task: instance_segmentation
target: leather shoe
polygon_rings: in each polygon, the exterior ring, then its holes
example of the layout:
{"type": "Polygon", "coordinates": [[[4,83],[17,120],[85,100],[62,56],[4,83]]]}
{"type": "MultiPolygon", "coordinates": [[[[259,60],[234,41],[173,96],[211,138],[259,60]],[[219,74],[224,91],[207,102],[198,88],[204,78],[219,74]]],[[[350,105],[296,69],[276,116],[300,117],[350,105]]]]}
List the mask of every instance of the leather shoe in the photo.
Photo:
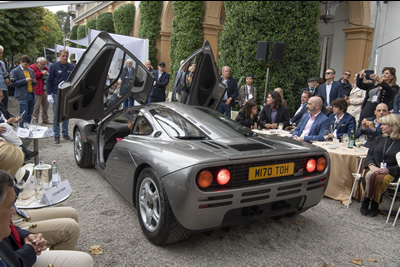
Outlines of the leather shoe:
{"type": "Polygon", "coordinates": [[[37,153],[39,152],[35,151],[26,150],[25,153],[25,161],[29,160],[37,155],[39,154],[37,153]]]}
{"type": "Polygon", "coordinates": [[[378,215],[379,211],[379,203],[375,202],[377,201],[372,200],[371,207],[370,211],[368,215],[372,217],[376,217],[378,215]]]}
{"type": "Polygon", "coordinates": [[[56,144],[60,144],[60,137],[55,137],[54,140],[55,145],[56,144]]]}
{"type": "Polygon", "coordinates": [[[67,136],[63,136],[63,139],[69,141],[73,141],[73,140],[70,136],[66,135],[67,136]]]}
{"type": "Polygon", "coordinates": [[[361,205],[360,211],[361,215],[365,216],[370,212],[369,209],[370,200],[369,198],[365,198],[361,205]]]}
{"type": "Polygon", "coordinates": [[[44,121],[43,124],[52,124],[52,121],[51,123],[48,119],[47,121],[44,121]]]}

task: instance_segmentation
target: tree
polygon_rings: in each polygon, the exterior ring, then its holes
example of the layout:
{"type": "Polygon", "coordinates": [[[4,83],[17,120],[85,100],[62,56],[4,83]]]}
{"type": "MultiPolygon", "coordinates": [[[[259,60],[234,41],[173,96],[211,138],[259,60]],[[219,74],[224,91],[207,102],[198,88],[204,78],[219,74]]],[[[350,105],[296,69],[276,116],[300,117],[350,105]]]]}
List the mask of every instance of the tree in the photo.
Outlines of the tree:
{"type": "Polygon", "coordinates": [[[44,12],[44,8],[41,7],[37,8],[14,9],[4,10],[0,10],[0,44],[5,48],[4,57],[25,53],[27,54],[31,54],[35,52],[34,46],[34,42],[33,42],[38,35],[43,22],[44,12]]]}
{"type": "Polygon", "coordinates": [[[92,18],[88,20],[87,25],[87,30],[90,29],[96,30],[96,22],[97,22],[96,18],[92,18]]]}
{"type": "Polygon", "coordinates": [[[159,18],[161,12],[162,6],[162,1],[141,1],[139,5],[140,15],[138,36],[139,38],[148,39],[149,41],[149,59],[152,63],[154,67],[158,65],[157,56],[157,52],[156,43],[157,39],[160,35],[161,28],[159,18]]]}
{"type": "Polygon", "coordinates": [[[126,4],[119,7],[115,10],[113,15],[114,17],[114,25],[115,33],[123,35],[129,35],[132,29],[134,24],[135,10],[135,5],[133,4],[126,4]]]}
{"type": "Polygon", "coordinates": [[[180,61],[190,56],[193,52],[202,47],[203,37],[202,23],[203,19],[204,3],[203,1],[172,1],[172,7],[174,14],[174,18],[172,22],[173,32],[170,41],[170,56],[171,62],[170,71],[173,75],[171,75],[171,80],[170,84],[173,85],[174,81],[174,75],[179,68],[180,61]]]}
{"type": "MultiPolygon", "coordinates": [[[[256,60],[257,41],[281,42],[285,44],[283,62],[271,62],[268,84],[268,91],[280,86],[284,91],[285,98],[292,109],[297,106],[299,90],[303,88],[308,78],[314,76],[318,76],[319,42],[319,34],[317,26],[319,15],[319,1],[242,1],[225,1],[226,17],[226,22],[220,35],[218,48],[221,55],[218,66],[228,65],[232,68],[232,77],[238,78],[249,73],[254,75],[254,84],[257,88],[257,104],[263,104],[266,72],[266,64],[256,60]]],[[[270,45],[269,56],[273,53],[270,45]]]]}
{"type": "Polygon", "coordinates": [[[43,50],[45,47],[54,48],[54,43],[61,44],[63,43],[64,33],[63,31],[57,22],[57,16],[48,10],[46,8],[42,27],[40,29],[39,33],[35,39],[34,42],[36,50],[33,56],[43,55],[43,50]]]}
{"type": "Polygon", "coordinates": [[[58,17],[60,26],[64,32],[66,36],[70,31],[70,17],[67,12],[60,10],[56,12],[56,16],[58,17]]]}
{"type": "MultiPolygon", "coordinates": [[[[77,32],[77,40],[79,40],[87,36],[87,26],[85,25],[79,25],[77,32]]],[[[81,45],[77,45],[78,48],[85,48],[85,47],[81,45]]]]}

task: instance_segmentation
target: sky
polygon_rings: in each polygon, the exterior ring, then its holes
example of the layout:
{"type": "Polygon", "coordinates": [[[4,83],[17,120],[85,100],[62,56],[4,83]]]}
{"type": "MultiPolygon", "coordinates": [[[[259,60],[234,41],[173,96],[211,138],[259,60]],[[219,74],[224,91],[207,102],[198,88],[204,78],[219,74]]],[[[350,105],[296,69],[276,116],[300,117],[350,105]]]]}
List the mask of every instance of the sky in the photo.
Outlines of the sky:
{"type": "Polygon", "coordinates": [[[51,12],[55,14],[57,11],[62,10],[66,12],[68,12],[68,6],[70,5],[58,5],[56,6],[47,6],[43,7],[46,8],[50,10],[51,12]]]}

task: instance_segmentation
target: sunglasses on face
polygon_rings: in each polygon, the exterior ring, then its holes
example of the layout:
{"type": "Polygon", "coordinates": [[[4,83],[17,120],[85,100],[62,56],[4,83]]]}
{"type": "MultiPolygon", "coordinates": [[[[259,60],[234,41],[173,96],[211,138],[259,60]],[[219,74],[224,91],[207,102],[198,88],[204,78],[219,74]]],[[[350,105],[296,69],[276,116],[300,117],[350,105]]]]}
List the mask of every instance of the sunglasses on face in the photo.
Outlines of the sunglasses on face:
{"type": "Polygon", "coordinates": [[[324,73],[328,75],[333,74],[333,72],[326,72],[324,73]]]}

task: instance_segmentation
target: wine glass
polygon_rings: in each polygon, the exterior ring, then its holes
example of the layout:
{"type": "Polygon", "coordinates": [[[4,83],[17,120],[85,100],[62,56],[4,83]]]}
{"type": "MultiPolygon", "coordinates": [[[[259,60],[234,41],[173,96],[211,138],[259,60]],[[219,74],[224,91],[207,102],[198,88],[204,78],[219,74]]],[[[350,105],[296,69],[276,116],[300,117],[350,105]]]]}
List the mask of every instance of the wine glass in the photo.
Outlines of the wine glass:
{"type": "Polygon", "coordinates": [[[345,134],[342,135],[342,143],[344,144],[348,144],[349,140],[349,135],[345,133],[345,134]]]}
{"type": "Polygon", "coordinates": [[[329,140],[328,139],[328,138],[330,131],[326,129],[326,130],[323,131],[323,136],[325,141],[329,140]]]}
{"type": "Polygon", "coordinates": [[[357,146],[359,151],[361,151],[360,146],[361,148],[361,145],[365,143],[366,140],[364,135],[360,135],[358,139],[356,139],[356,146],[357,146]]]}
{"type": "Polygon", "coordinates": [[[279,123],[278,125],[279,133],[282,133],[283,127],[283,123],[279,123]]]}
{"type": "Polygon", "coordinates": [[[44,192],[43,187],[43,182],[40,176],[35,176],[35,195],[37,202],[40,202],[44,192]]]}
{"type": "MultiPolygon", "coordinates": [[[[19,196],[21,195],[25,188],[26,184],[24,180],[22,179],[14,186],[18,187],[19,191],[19,196]]],[[[18,196],[17,202],[21,200],[20,199],[18,196]]]]}

